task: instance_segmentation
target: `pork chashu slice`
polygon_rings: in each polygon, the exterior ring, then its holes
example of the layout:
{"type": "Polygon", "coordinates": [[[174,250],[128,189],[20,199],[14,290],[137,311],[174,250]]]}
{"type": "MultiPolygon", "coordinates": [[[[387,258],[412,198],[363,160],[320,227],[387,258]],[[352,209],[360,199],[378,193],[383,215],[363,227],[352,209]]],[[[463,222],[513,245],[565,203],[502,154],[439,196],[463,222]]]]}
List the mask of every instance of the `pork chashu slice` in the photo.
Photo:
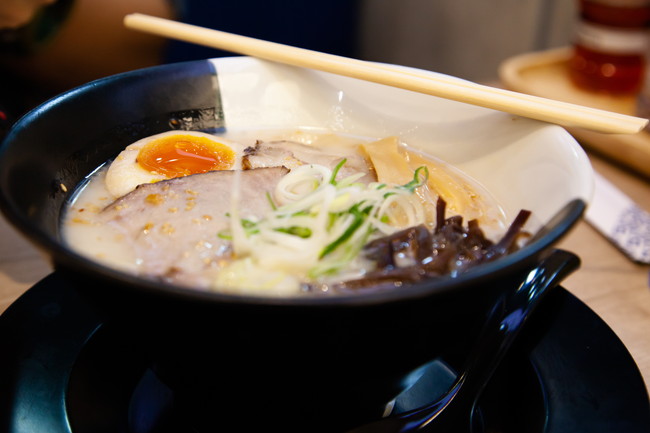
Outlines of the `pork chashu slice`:
{"type": "Polygon", "coordinates": [[[359,150],[358,146],[353,147],[347,146],[333,146],[324,148],[307,145],[299,142],[282,140],[283,141],[258,141],[252,146],[247,148],[242,163],[243,169],[252,169],[283,166],[292,169],[305,164],[319,164],[327,167],[332,170],[345,158],[345,163],[338,172],[337,179],[339,180],[355,173],[365,173],[358,181],[362,183],[368,183],[376,180],[376,174],[373,167],[359,150]]]}
{"type": "MultiPolygon", "coordinates": [[[[200,288],[208,288],[219,271],[219,262],[231,254],[227,241],[218,235],[229,228],[232,194],[235,187],[235,171],[214,171],[137,186],[132,192],[118,199],[101,212],[100,218],[114,229],[131,247],[135,253],[140,275],[158,278],[171,283],[200,288]]],[[[272,209],[266,193],[272,194],[277,182],[289,171],[283,167],[257,169],[240,172],[238,209],[240,218],[258,218],[272,209]]]]}

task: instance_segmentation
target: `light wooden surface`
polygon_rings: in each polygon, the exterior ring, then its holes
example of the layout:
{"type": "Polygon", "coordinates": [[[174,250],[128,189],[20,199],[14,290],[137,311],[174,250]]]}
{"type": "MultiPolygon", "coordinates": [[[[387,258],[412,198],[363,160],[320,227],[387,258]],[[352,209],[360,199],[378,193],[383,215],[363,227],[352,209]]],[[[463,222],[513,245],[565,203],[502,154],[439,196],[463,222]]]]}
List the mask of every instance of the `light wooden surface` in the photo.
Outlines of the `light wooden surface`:
{"type": "MultiPolygon", "coordinates": [[[[561,284],[585,303],[611,327],[629,350],[643,374],[646,386],[650,385],[650,302],[650,266],[635,264],[624,256],[598,232],[586,223],[582,222],[559,244],[562,248],[572,251],[579,255],[582,261],[582,267],[561,284]]],[[[650,180],[632,174],[629,169],[613,165],[591,154],[592,163],[595,169],[638,203],[645,211],[650,211],[650,180]]]]}
{"type": "MultiPolygon", "coordinates": [[[[650,338],[647,333],[650,328],[650,267],[634,264],[626,258],[604,238],[585,222],[580,222],[574,230],[561,242],[560,246],[579,255],[582,260],[582,267],[564,282],[563,286],[584,302],[602,318],[612,328],[627,347],[643,374],[646,384],[650,383],[650,338]]],[[[4,219],[0,219],[0,312],[4,311],[18,296],[51,271],[49,265],[42,255],[13,230],[4,219]]],[[[650,182],[627,172],[597,157],[592,155],[594,168],[633,198],[645,209],[650,211],[650,182]]]]}

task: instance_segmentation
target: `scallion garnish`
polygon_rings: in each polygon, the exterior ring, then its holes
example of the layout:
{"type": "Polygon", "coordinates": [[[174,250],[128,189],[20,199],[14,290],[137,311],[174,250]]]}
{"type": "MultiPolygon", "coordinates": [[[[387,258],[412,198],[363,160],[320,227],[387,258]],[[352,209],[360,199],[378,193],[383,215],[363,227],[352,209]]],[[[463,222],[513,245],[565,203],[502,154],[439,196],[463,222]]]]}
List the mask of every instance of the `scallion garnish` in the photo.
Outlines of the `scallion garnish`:
{"type": "Polygon", "coordinates": [[[336,178],[339,172],[343,166],[347,161],[347,160],[348,159],[344,158],[336,165],[329,180],[329,183],[336,186],[337,185],[336,178]]]}
{"type": "Polygon", "coordinates": [[[240,219],[239,223],[244,229],[245,236],[233,237],[227,230],[218,235],[224,239],[231,239],[235,245],[239,241],[244,248],[234,248],[247,253],[240,260],[254,260],[260,267],[272,262],[274,271],[284,268],[303,273],[311,278],[338,273],[357,257],[362,248],[372,236],[378,237],[393,233],[401,228],[421,224],[424,212],[422,204],[414,191],[428,180],[428,169],[420,166],[414,173],[413,180],[404,185],[393,185],[373,182],[366,184],[358,182],[364,173],[355,173],[338,181],[336,179],[347,160],[343,159],[331,170],[324,166],[316,164],[308,164],[295,168],[284,177],[277,187],[274,194],[266,193],[271,209],[268,215],[258,221],[240,219]]]}
{"type": "Polygon", "coordinates": [[[414,192],[415,189],[423,185],[427,182],[429,174],[428,168],[425,166],[421,166],[415,170],[413,180],[412,180],[401,187],[410,191],[410,192],[414,192]],[[421,179],[420,176],[420,172],[424,172],[421,179]]]}

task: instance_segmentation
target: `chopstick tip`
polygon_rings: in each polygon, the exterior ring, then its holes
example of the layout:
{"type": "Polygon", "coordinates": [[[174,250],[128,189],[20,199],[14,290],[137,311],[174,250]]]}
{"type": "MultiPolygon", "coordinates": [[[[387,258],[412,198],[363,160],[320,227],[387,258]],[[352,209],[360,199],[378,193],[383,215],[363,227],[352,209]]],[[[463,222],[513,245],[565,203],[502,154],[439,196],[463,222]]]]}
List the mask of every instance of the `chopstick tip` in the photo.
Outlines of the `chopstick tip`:
{"type": "Polygon", "coordinates": [[[132,24],[136,21],[140,19],[142,19],[155,18],[155,17],[148,15],[136,12],[132,13],[130,13],[125,15],[123,19],[123,24],[127,27],[132,27],[132,24]]]}

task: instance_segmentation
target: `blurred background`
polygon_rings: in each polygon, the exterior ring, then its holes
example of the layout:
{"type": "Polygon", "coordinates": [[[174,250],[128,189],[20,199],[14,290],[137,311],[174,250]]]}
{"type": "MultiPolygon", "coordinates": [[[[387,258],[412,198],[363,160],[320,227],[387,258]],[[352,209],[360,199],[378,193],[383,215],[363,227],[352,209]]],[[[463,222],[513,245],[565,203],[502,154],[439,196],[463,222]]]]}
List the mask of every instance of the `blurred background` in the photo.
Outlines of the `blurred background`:
{"type": "Polygon", "coordinates": [[[505,59],[516,54],[570,44],[577,3],[569,0],[368,0],[330,0],[319,4],[299,1],[213,0],[0,0],[0,111],[5,127],[27,110],[53,95],[100,77],[157,64],[228,55],[211,49],[165,40],[125,29],[122,25],[123,16],[132,12],[140,12],[311,49],[370,60],[401,64],[440,72],[480,82],[497,81],[499,64],[505,59]],[[33,14],[23,10],[21,15],[14,10],[31,4],[33,14]],[[23,17],[23,22],[11,21],[12,14],[23,17]]]}
{"type": "Polygon", "coordinates": [[[417,67],[456,76],[474,81],[490,82],[497,79],[498,65],[509,57],[526,52],[546,49],[570,44],[577,11],[577,2],[570,0],[460,0],[446,1],[414,0],[364,0],[361,5],[360,36],[360,54],[363,58],[417,67]]]}

